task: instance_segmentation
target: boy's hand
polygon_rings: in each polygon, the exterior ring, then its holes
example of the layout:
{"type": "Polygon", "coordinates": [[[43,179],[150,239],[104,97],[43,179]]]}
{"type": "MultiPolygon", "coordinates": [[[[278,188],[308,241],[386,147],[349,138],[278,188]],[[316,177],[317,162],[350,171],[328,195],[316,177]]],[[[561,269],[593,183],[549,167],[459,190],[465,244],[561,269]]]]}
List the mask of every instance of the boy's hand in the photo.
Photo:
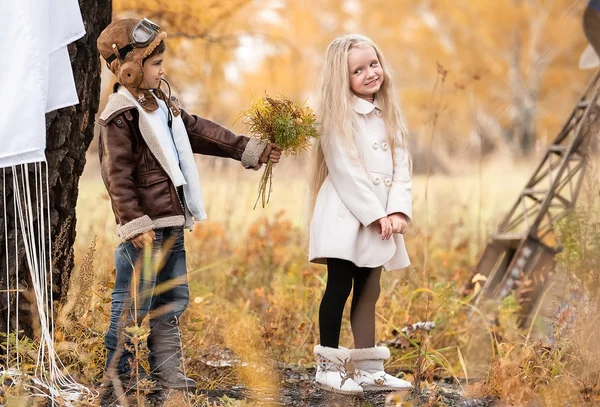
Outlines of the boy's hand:
{"type": "Polygon", "coordinates": [[[146,243],[150,243],[151,244],[155,239],[155,234],[154,230],[150,230],[135,237],[130,240],[134,246],[135,248],[142,249],[146,243]]]}
{"type": "Polygon", "coordinates": [[[408,222],[406,216],[402,213],[398,212],[392,214],[388,216],[388,218],[391,222],[392,223],[393,233],[405,234],[408,228],[408,222]]]}
{"type": "Polygon", "coordinates": [[[265,149],[259,159],[260,164],[261,163],[267,163],[269,159],[275,164],[279,162],[281,155],[281,149],[274,143],[270,143],[265,149]]]}
{"type": "Polygon", "coordinates": [[[382,240],[389,240],[392,235],[393,231],[392,229],[392,225],[388,217],[384,217],[379,219],[375,222],[377,227],[378,233],[382,234],[381,235],[382,240]]]}

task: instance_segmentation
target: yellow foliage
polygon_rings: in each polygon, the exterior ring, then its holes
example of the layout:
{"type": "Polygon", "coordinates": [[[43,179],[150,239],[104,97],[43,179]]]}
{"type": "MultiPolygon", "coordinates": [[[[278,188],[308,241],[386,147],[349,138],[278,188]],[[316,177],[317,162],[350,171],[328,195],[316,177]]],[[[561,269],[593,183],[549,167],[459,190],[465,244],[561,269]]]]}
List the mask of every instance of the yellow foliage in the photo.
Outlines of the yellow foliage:
{"type": "MultiPolygon", "coordinates": [[[[309,105],[315,106],[316,85],[326,46],[336,36],[349,32],[359,32],[370,36],[381,47],[394,70],[408,122],[416,140],[429,129],[431,117],[431,90],[436,79],[437,62],[450,72],[438,126],[443,134],[438,143],[448,152],[455,153],[460,145],[471,142],[473,129],[496,145],[508,142],[510,147],[520,150],[519,140],[525,132],[534,132],[543,145],[556,134],[591,73],[578,71],[578,59],[586,44],[581,25],[581,15],[585,2],[575,0],[494,2],[485,0],[450,2],[438,0],[423,2],[404,0],[351,1],[333,0],[282,0],[277,2],[240,0],[207,1],[171,1],[167,6],[155,0],[114,0],[114,17],[146,16],[160,24],[168,33],[167,77],[181,97],[184,108],[229,126],[234,125],[238,113],[247,106],[251,94],[283,94],[294,100],[309,99],[309,105]]],[[[245,130],[239,122],[236,129],[245,130]]]]}

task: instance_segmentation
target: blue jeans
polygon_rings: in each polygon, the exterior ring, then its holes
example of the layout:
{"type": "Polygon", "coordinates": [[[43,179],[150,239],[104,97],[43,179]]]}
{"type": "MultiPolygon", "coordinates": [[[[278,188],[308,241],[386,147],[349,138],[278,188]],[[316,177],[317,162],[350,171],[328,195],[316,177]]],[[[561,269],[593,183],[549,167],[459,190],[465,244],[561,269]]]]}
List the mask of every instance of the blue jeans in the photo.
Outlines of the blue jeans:
{"type": "Polygon", "coordinates": [[[112,296],[110,322],[105,338],[105,345],[108,351],[106,369],[113,368],[120,374],[129,374],[134,359],[131,335],[124,331],[126,327],[140,325],[144,318],[149,314],[151,330],[156,321],[170,323],[177,320],[186,308],[189,301],[189,292],[187,280],[186,257],[182,227],[170,227],[155,230],[156,238],[153,243],[151,252],[135,248],[131,242],[121,243],[117,248],[115,254],[116,279],[112,296]],[[163,252],[162,264],[158,264],[158,253],[163,252]]]}

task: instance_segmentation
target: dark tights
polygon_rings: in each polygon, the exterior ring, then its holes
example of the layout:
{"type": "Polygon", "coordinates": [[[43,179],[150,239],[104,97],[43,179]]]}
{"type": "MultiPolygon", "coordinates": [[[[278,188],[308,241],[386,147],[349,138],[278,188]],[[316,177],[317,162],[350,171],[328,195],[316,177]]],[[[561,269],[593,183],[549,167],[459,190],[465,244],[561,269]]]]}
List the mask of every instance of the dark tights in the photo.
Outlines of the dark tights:
{"type": "Polygon", "coordinates": [[[354,340],[355,348],[369,348],[375,346],[375,308],[380,292],[380,282],[381,267],[375,268],[358,267],[352,262],[345,260],[328,258],[327,263],[328,275],[326,289],[321,301],[319,313],[320,339],[322,346],[338,348],[344,306],[351,290],[354,286],[351,309],[351,324],[354,340]]]}

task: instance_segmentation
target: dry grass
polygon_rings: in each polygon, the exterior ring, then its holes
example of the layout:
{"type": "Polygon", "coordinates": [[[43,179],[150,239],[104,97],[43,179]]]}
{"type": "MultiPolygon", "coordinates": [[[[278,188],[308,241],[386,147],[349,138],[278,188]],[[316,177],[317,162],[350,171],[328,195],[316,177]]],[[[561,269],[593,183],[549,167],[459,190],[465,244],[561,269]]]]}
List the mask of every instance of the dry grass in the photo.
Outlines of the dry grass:
{"type": "MultiPolygon", "coordinates": [[[[516,197],[531,171],[531,166],[499,163],[486,167],[482,174],[470,173],[430,177],[428,203],[423,198],[424,178],[414,177],[414,220],[405,239],[413,264],[404,271],[383,274],[382,293],[378,306],[377,337],[382,340],[393,338],[392,332],[428,317],[436,322],[438,328],[418,339],[425,351],[421,377],[426,388],[432,386],[434,375],[469,379],[465,394],[495,396],[514,405],[540,406],[587,405],[600,394],[598,360],[600,353],[593,345],[598,329],[597,302],[590,301],[598,291],[596,265],[600,264],[600,253],[593,254],[597,219],[588,214],[594,204],[582,209],[585,213],[565,224],[562,231],[568,244],[558,271],[569,277],[573,292],[585,293],[575,326],[555,328],[563,333],[552,342],[539,340],[548,333],[543,323],[527,341],[527,333],[515,329],[518,307],[510,296],[496,313],[472,312],[468,301],[457,293],[469,277],[488,236],[516,197]],[[428,250],[428,282],[423,277],[424,248],[428,250]],[[429,229],[419,220],[428,204],[429,229]],[[489,322],[498,314],[498,324],[493,328],[489,322]]],[[[309,365],[313,363],[312,347],[318,342],[318,305],[325,283],[325,268],[309,264],[303,244],[303,212],[307,183],[298,161],[289,160],[278,167],[270,207],[252,211],[258,173],[243,170],[238,164],[200,167],[209,218],[186,234],[191,301],[181,323],[187,372],[205,388],[222,388],[242,383],[265,397],[278,394],[279,363],[309,365]],[[228,369],[212,369],[204,362],[205,350],[214,346],[231,348],[240,363],[228,369]]],[[[81,183],[75,255],[77,264],[70,289],[72,301],[63,306],[57,334],[61,354],[73,376],[85,383],[96,383],[101,378],[104,358],[103,334],[108,322],[111,289],[114,278],[113,255],[117,242],[108,197],[92,165],[81,183]]],[[[394,351],[388,369],[414,371],[418,351],[413,347],[394,351]]],[[[347,318],[342,325],[341,345],[353,346],[347,318]]],[[[204,396],[196,396],[186,404],[210,405],[204,396]]],[[[245,403],[223,400],[224,405],[241,406],[245,403]]],[[[183,405],[179,397],[166,405],[183,405]]]]}

